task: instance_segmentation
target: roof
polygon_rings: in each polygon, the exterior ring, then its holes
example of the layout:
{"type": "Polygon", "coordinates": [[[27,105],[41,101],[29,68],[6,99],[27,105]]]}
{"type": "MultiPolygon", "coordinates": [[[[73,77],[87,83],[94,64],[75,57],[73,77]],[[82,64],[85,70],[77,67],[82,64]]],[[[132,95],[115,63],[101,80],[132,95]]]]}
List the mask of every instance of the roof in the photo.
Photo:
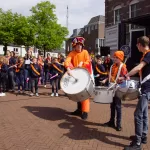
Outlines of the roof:
{"type": "Polygon", "coordinates": [[[122,20],[122,23],[133,24],[141,26],[149,26],[150,28],[150,14],[147,14],[139,16],[133,18],[125,19],[127,20],[122,20]]]}
{"type": "Polygon", "coordinates": [[[98,16],[92,17],[89,22],[88,25],[90,24],[97,23],[100,21],[103,22],[105,22],[105,16],[100,15],[98,16]]]}

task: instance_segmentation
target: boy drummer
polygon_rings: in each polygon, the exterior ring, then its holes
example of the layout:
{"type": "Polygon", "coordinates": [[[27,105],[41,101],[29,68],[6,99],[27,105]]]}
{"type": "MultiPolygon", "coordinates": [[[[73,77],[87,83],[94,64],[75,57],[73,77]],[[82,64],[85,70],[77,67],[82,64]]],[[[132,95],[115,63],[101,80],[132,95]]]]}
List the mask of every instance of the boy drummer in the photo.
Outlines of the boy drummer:
{"type": "MultiPolygon", "coordinates": [[[[121,82],[119,81],[121,77],[124,77],[127,73],[126,65],[122,63],[124,59],[124,52],[120,51],[116,51],[114,54],[114,63],[111,68],[111,75],[108,75],[111,77],[110,82],[114,83],[117,82],[119,84],[121,84],[121,82]],[[120,75],[117,81],[116,81],[115,81],[121,64],[123,64],[122,69],[121,67],[120,75]]],[[[122,115],[121,104],[121,99],[116,96],[116,93],[114,97],[113,96],[113,101],[110,106],[111,112],[111,114],[109,122],[105,123],[104,126],[108,126],[111,127],[116,128],[117,131],[121,131],[122,127],[121,129],[121,119],[122,115]],[[116,127],[115,125],[115,111],[117,114],[116,127]]],[[[101,82],[106,83],[108,81],[108,78],[104,80],[101,82]]]]}

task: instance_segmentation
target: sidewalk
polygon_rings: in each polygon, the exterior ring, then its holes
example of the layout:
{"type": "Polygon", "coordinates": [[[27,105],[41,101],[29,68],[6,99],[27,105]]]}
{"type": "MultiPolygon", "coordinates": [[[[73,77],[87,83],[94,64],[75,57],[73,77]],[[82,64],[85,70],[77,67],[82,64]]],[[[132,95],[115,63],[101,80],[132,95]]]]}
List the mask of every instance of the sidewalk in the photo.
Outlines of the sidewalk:
{"type": "MultiPolygon", "coordinates": [[[[130,144],[129,136],[134,134],[134,124],[133,115],[137,101],[124,102],[122,106],[123,108],[123,124],[122,122],[123,131],[119,132],[111,128],[104,127],[100,125],[109,120],[110,109],[108,104],[96,104],[91,101],[91,112],[89,113],[89,117],[87,121],[80,120],[80,117],[76,117],[70,116],[68,112],[74,111],[76,107],[76,103],[69,100],[61,91],[60,97],[53,97],[53,98],[48,95],[49,89],[40,88],[40,97],[30,97],[27,95],[23,96],[10,93],[5,97],[0,97],[0,150],[122,150],[124,146],[130,144]]],[[[147,145],[143,145],[143,150],[150,150],[150,133],[147,145]]],[[[149,116],[150,114],[150,108],[149,110],[149,116]]]]}

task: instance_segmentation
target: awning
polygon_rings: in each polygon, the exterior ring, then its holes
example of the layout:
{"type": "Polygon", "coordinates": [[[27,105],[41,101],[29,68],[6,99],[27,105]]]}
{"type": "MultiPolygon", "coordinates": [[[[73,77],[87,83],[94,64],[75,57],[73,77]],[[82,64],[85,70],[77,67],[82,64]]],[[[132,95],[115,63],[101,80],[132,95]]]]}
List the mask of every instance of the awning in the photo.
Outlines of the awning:
{"type": "Polygon", "coordinates": [[[144,15],[132,18],[126,19],[128,20],[122,20],[122,23],[132,24],[142,26],[149,26],[150,28],[150,13],[145,15],[144,15]]]}

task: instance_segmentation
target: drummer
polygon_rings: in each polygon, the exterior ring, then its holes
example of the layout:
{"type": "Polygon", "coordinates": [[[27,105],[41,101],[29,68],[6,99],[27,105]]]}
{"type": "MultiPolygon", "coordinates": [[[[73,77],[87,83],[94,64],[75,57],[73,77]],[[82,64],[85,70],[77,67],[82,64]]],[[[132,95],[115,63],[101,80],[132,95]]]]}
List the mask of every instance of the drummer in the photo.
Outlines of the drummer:
{"type": "Polygon", "coordinates": [[[100,82],[103,81],[106,77],[107,79],[107,73],[105,71],[104,65],[102,63],[102,59],[100,55],[98,55],[96,61],[96,63],[94,69],[95,84],[95,86],[100,86],[104,85],[100,82]]]}
{"type": "MultiPolygon", "coordinates": [[[[90,57],[87,50],[84,49],[84,43],[85,39],[82,37],[77,37],[73,40],[72,45],[73,49],[69,54],[66,59],[64,65],[67,69],[68,74],[71,75],[71,69],[73,69],[75,67],[82,67],[88,69],[88,70],[91,75],[92,71],[92,67],[90,61],[90,57]]],[[[77,110],[76,110],[70,114],[74,115],[81,116],[81,118],[85,120],[86,118],[87,120],[90,105],[90,101],[91,100],[87,99],[81,102],[77,102],[77,110]]]]}
{"type": "MultiPolygon", "coordinates": [[[[116,128],[117,131],[121,131],[122,130],[121,123],[122,114],[121,103],[121,99],[119,98],[115,95],[113,98],[113,102],[112,102],[110,107],[111,109],[111,114],[109,122],[105,123],[104,126],[108,126],[111,127],[116,128]],[[117,113],[116,127],[115,125],[115,113],[117,113]]],[[[110,72],[111,72],[111,75],[108,75],[112,77],[111,78],[110,82],[115,82],[117,76],[119,69],[119,68],[122,63],[124,59],[124,52],[122,51],[116,51],[114,54],[114,63],[111,68],[112,68],[110,72]]],[[[116,82],[119,84],[121,84],[120,79],[120,77],[125,77],[123,76],[127,74],[127,71],[126,66],[124,63],[121,69],[120,75],[117,81],[116,82]]],[[[104,83],[108,82],[108,78],[104,80],[101,82],[104,83]]]]}
{"type": "Polygon", "coordinates": [[[137,45],[136,45],[139,51],[143,53],[143,56],[139,65],[132,69],[125,77],[125,79],[138,73],[139,71],[141,78],[142,82],[141,83],[141,92],[134,114],[135,132],[135,136],[131,136],[133,140],[129,146],[125,147],[125,150],[141,150],[141,144],[145,144],[147,143],[148,127],[148,102],[150,99],[150,50],[149,46],[150,42],[149,38],[145,36],[143,36],[137,39],[137,45]]]}

